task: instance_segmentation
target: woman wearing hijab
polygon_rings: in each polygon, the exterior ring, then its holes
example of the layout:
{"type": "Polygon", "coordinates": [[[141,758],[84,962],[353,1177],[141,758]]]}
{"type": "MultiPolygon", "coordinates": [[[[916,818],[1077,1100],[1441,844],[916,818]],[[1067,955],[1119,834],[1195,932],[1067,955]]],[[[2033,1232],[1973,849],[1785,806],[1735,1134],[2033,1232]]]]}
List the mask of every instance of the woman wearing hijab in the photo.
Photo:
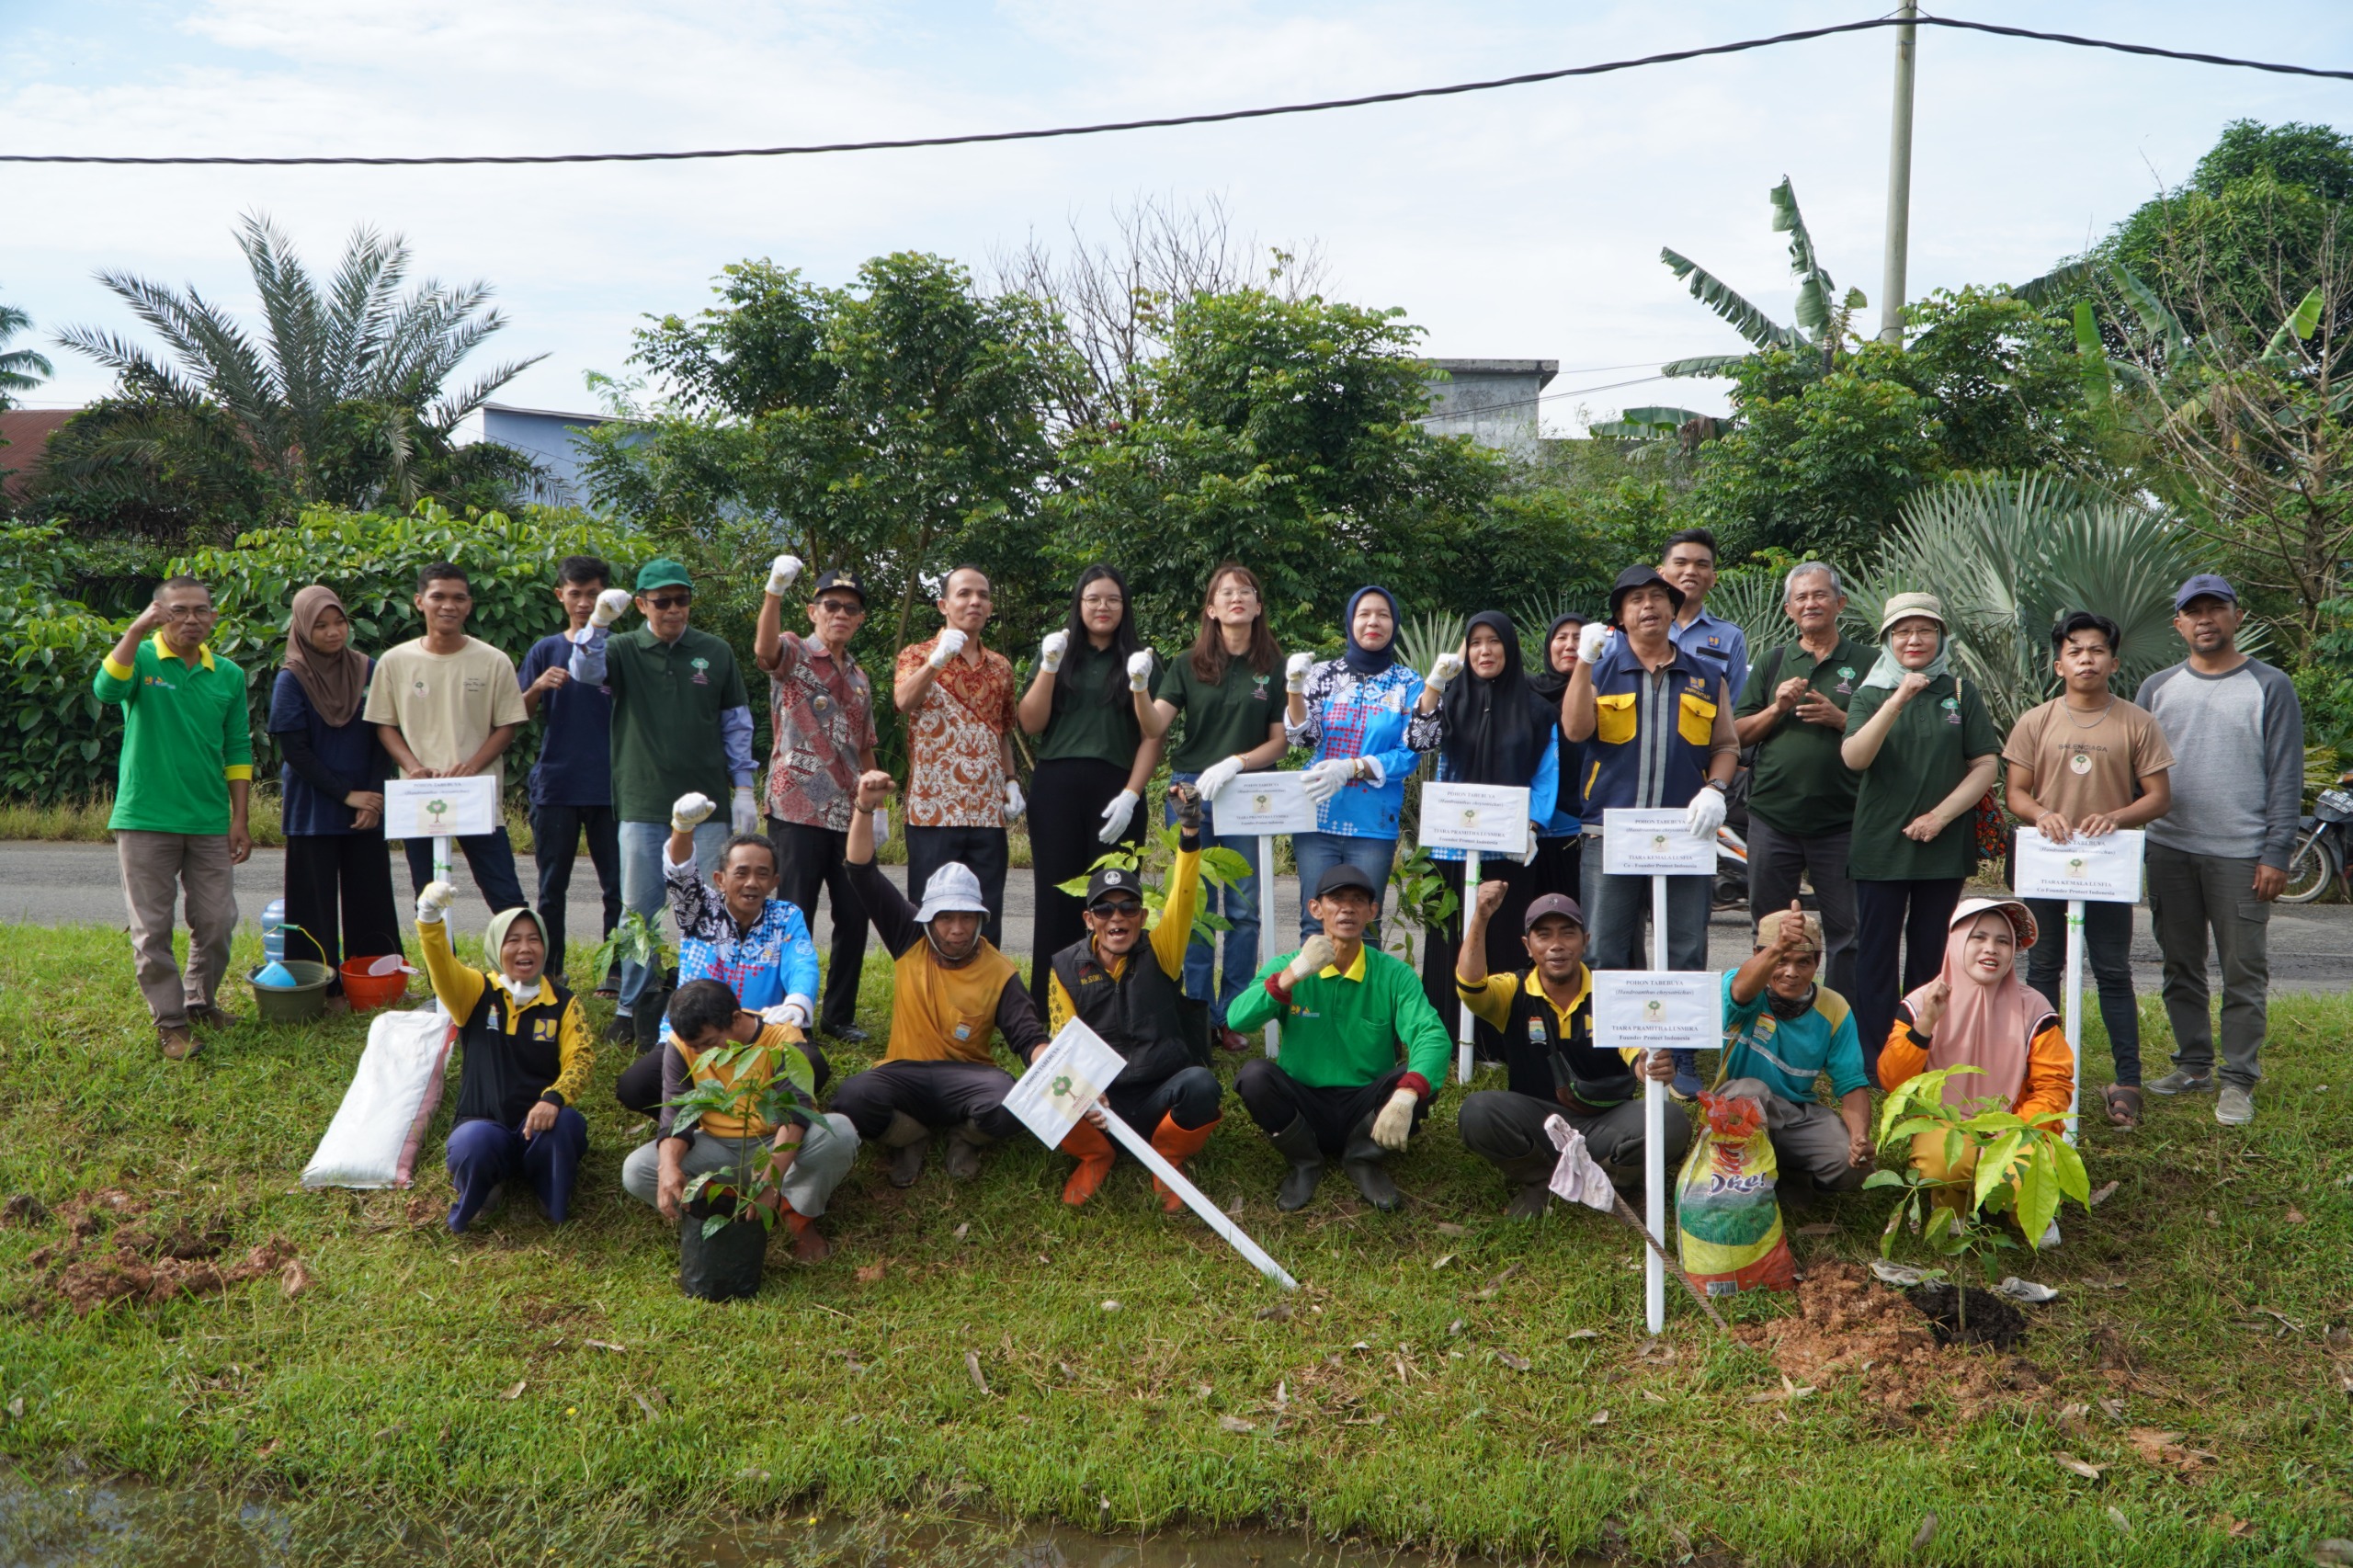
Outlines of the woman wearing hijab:
{"type": "MultiPolygon", "coordinates": [[[[1351,595],[1344,618],[1347,640],[1341,657],[1317,663],[1307,653],[1293,654],[1286,665],[1287,705],[1285,731],[1289,743],[1312,752],[1303,788],[1318,808],[1318,832],[1294,835],[1293,846],[1301,887],[1313,889],[1326,869],[1345,863],[1363,872],[1377,889],[1387,885],[1400,828],[1404,785],[1419,760],[1406,735],[1424,686],[1420,676],[1394,656],[1397,603],[1387,588],[1369,585],[1351,595]]],[[[1302,895],[1300,924],[1302,941],[1322,933],[1302,895]]],[[[1365,937],[1378,945],[1377,920],[1365,937]]]]}
{"type": "MultiPolygon", "coordinates": [[[[1483,880],[1506,881],[1508,892],[1486,929],[1486,972],[1509,973],[1525,965],[1519,933],[1535,890],[1534,859],[1541,831],[1558,792],[1558,699],[1547,702],[1526,677],[1517,631],[1507,614],[1487,610],[1470,619],[1462,653],[1440,656],[1425,684],[1409,739],[1419,749],[1437,749],[1438,781],[1528,788],[1529,819],[1527,848],[1518,857],[1491,856],[1483,860],[1483,880]]],[[[1428,853],[1459,906],[1451,929],[1433,928],[1425,938],[1423,962],[1425,991],[1443,1018],[1459,1006],[1455,978],[1459,932],[1478,890],[1464,886],[1464,851],[1435,846],[1428,853]]],[[[1482,1019],[1474,1024],[1474,1043],[1482,1058],[1501,1060],[1500,1036],[1482,1019]]]]}
{"type": "Polygon", "coordinates": [[[1162,741],[1142,734],[1133,696],[1149,688],[1152,658],[1137,638],[1124,577],[1107,563],[1086,567],[1077,583],[1066,625],[1044,637],[1034,678],[1017,707],[1022,731],[1038,740],[1028,813],[1035,879],[1032,992],[1043,998],[1054,954],[1087,937],[1080,899],[1061,891],[1059,883],[1086,876],[1095,861],[1112,847],[1135,848],[1142,841],[1137,806],[1162,754],[1162,741]]]}
{"type": "Polygon", "coordinates": [[[1888,1037],[1897,997],[1929,983],[1943,959],[1946,927],[1977,858],[1973,812],[1997,775],[2001,741],[1976,685],[1960,680],[1950,669],[1949,640],[1941,601],[1927,593],[1904,593],[1889,598],[1881,619],[1882,651],[1851,699],[1840,756],[1847,767],[1860,776],[1848,851],[1858,926],[1852,1004],[1865,1052],[1874,1056],[1888,1037]]]}
{"type": "MultiPolygon", "coordinates": [[[[373,662],[349,645],[352,627],[344,605],[330,588],[313,584],[293,597],[285,661],[274,685],[267,726],[285,760],[281,772],[285,901],[290,958],[315,958],[335,971],[345,956],[400,955],[403,950],[383,829],[383,785],[392,767],[373,726],[359,718],[373,662]]],[[[327,988],[330,1010],[344,1009],[342,978],[336,973],[327,988]]]]}
{"type": "MultiPolygon", "coordinates": [[[[2013,899],[1975,898],[1961,903],[1950,916],[1937,976],[1904,997],[1880,1057],[1878,1074],[1882,1086],[1892,1092],[1924,1071],[1968,1066],[1982,1070],[1946,1080],[1944,1100],[1957,1108],[1991,1100],[2029,1122],[2065,1117],[2074,1095],[2074,1061],[2058,1016],[2048,1000],[2019,979],[2019,956],[2037,943],[2037,925],[2024,903],[2013,899]]],[[[1958,1169],[1947,1169],[1942,1134],[1924,1133],[1915,1137],[1912,1160],[1923,1176],[1938,1181],[1965,1175],[1973,1162],[1973,1150],[1958,1169]]]]}
{"type": "Polygon", "coordinates": [[[1531,797],[1531,812],[1540,818],[1539,840],[1531,896],[1555,892],[1573,899],[1581,897],[1582,797],[1581,783],[1585,777],[1585,744],[1569,740],[1561,725],[1562,698],[1578,663],[1579,636],[1587,620],[1584,615],[1570,611],[1554,619],[1545,633],[1543,667],[1528,673],[1529,687],[1552,709],[1559,786],[1548,811],[1545,801],[1531,797]]]}

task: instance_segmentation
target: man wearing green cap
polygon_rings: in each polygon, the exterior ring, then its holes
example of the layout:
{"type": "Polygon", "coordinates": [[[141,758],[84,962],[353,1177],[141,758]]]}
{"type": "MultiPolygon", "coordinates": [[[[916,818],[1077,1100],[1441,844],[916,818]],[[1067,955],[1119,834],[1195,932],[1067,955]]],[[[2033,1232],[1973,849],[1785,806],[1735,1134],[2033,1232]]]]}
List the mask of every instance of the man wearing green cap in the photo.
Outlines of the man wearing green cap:
{"type": "MultiPolygon", "coordinates": [[[[615,587],[600,595],[587,625],[572,634],[571,678],[604,686],[610,691],[613,808],[619,824],[622,905],[650,920],[657,919],[665,900],[664,858],[673,801],[691,792],[732,801],[728,819],[709,818],[693,828],[697,863],[705,877],[713,871],[730,835],[757,832],[758,817],[754,793],[753,722],[746,688],[733,652],[723,640],[689,627],[693,584],[679,562],[659,556],[646,562],[637,576],[633,602],[645,622],[641,629],[614,637],[609,630],[631,607],[633,596],[615,587]]],[[[614,1031],[632,1031],[635,1005],[650,976],[644,966],[624,963],[614,1031]]]]}

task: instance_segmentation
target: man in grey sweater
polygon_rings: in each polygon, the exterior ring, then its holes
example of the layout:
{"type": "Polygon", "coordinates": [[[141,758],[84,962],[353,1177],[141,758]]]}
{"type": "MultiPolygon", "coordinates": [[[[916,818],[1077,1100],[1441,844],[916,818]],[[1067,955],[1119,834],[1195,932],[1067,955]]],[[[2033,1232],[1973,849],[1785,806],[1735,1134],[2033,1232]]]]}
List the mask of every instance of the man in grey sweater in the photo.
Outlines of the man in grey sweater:
{"type": "Polygon", "coordinates": [[[2214,1115],[2225,1126],[2249,1123],[2267,1024],[2268,919],[2283,888],[2299,815],[2303,762],[2302,710],[2288,675],[2237,650],[2234,639],[2245,616],[2234,587],[2219,574],[2202,574],[2188,578],[2177,592],[2174,625],[2190,652],[2188,660],[2150,676],[2136,700],[2155,717],[2175,754],[2172,812],[2148,825],[2146,870],[2153,925],[2164,959],[2163,995],[2177,1043],[2174,1072],[2146,1085],[2154,1093],[2173,1095],[2215,1088],[2215,1041],[2206,971],[2208,931],[2211,930],[2222,973],[2221,1090],[2214,1115]]]}

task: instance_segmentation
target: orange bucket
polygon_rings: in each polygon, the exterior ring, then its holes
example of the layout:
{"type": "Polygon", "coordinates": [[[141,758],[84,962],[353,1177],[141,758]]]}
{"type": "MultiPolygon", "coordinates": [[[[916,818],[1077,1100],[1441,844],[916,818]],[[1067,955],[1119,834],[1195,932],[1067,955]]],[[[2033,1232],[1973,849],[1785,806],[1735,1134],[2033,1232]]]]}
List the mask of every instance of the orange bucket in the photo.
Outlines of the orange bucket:
{"type": "Polygon", "coordinates": [[[409,971],[404,960],[394,956],[395,967],[381,975],[370,971],[383,960],[379,956],[361,956],[347,959],[338,968],[346,997],[352,1011],[356,1013],[384,1006],[402,999],[405,995],[409,971]]]}

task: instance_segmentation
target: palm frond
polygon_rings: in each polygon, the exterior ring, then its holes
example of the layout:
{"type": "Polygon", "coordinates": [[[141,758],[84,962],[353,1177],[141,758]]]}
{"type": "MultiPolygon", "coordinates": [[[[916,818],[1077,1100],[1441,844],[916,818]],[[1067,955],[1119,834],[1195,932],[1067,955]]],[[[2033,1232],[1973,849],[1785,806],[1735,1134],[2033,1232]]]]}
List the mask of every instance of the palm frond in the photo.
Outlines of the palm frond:
{"type": "Polygon", "coordinates": [[[1678,278],[1686,282],[1689,292],[1759,349],[1781,347],[1801,348],[1807,347],[1802,335],[1792,328],[1780,325],[1707,270],[1671,249],[1662,247],[1661,259],[1678,278]]]}
{"type": "Polygon", "coordinates": [[[1414,669],[1427,675],[1438,654],[1462,650],[1467,618],[1457,614],[1433,613],[1409,618],[1397,629],[1398,651],[1414,669]]]}
{"type": "Polygon", "coordinates": [[[1747,355],[1711,355],[1696,357],[1668,362],[1660,367],[1660,375],[1672,378],[1702,378],[1727,375],[1743,363],[1747,355]]]}
{"type": "Polygon", "coordinates": [[[2038,308],[2043,308],[2064,300],[2095,278],[2102,263],[2094,258],[2085,257],[2062,264],[2042,275],[2008,290],[2013,297],[2038,308]]]}
{"type": "Polygon", "coordinates": [[[1800,282],[1793,313],[1798,326],[1817,338],[1832,325],[1836,288],[1826,270],[1822,267],[1795,198],[1791,182],[1787,176],[1768,195],[1774,209],[1773,231],[1789,233],[1791,271],[1800,282]]]}
{"type": "Polygon", "coordinates": [[[1707,610],[1740,627],[1746,639],[1752,668],[1761,653],[1776,646],[1796,641],[1796,629],[1785,611],[1782,574],[1768,569],[1747,568],[1724,572],[1707,597],[1707,610]]]}

